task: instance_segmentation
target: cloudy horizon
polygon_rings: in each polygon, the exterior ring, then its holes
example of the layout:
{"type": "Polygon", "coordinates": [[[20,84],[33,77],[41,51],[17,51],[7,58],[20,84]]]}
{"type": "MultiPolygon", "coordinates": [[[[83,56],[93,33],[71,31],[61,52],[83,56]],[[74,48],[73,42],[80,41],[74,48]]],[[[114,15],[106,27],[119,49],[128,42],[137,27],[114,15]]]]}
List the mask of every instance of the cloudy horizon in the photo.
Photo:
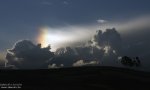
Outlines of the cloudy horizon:
{"type": "MultiPolygon", "coordinates": [[[[19,44],[19,47],[29,46],[29,51],[32,52],[38,51],[38,53],[32,54],[35,55],[41,53],[44,57],[39,57],[45,61],[51,57],[45,59],[43,53],[53,56],[51,53],[52,51],[56,54],[66,52],[61,55],[67,55],[64,59],[71,60],[69,61],[59,62],[60,58],[59,56],[51,61],[49,67],[58,67],[57,63],[61,66],[68,66],[80,63],[84,65],[92,62],[98,62],[94,60],[90,61],[89,60],[96,58],[100,59],[106,65],[116,65],[113,61],[109,61],[110,58],[114,58],[127,55],[127,56],[134,57],[139,56],[143,60],[144,68],[150,69],[149,65],[150,61],[148,61],[150,53],[148,50],[150,43],[148,39],[150,38],[149,34],[150,24],[150,11],[149,0],[138,1],[134,0],[133,1],[127,0],[126,1],[122,0],[121,1],[115,0],[111,1],[101,0],[84,0],[80,1],[72,0],[36,0],[25,1],[15,0],[11,1],[5,0],[0,0],[0,8],[1,12],[0,19],[1,19],[0,24],[0,59],[1,61],[11,59],[12,63],[21,68],[20,64],[25,67],[30,67],[32,60],[38,57],[34,57],[30,58],[23,53],[19,54],[23,49],[17,49],[19,44]],[[83,60],[79,60],[82,58],[77,58],[78,55],[74,55],[81,53],[82,50],[88,51],[90,56],[88,57],[87,52],[82,52],[86,55],[81,55],[83,60]],[[50,52],[43,51],[49,44],[51,47],[50,52]],[[19,55],[17,56],[8,54],[9,49],[11,53],[19,55]],[[107,57],[106,53],[110,50],[111,54],[107,57]],[[71,52],[74,53],[71,57],[67,54],[71,52]],[[42,45],[35,46],[40,43],[42,45]],[[30,49],[31,45],[34,49],[30,49]],[[92,51],[94,47],[94,53],[92,51]],[[100,55],[96,53],[102,53],[100,55]],[[17,51],[12,51],[15,49],[17,51]],[[59,61],[57,62],[55,60],[55,59],[59,61]],[[73,58],[78,60],[71,59],[73,58]],[[28,62],[29,59],[31,62],[28,62]],[[13,62],[18,61],[20,62],[13,62]]],[[[35,65],[38,68],[40,60],[35,65]]]]}

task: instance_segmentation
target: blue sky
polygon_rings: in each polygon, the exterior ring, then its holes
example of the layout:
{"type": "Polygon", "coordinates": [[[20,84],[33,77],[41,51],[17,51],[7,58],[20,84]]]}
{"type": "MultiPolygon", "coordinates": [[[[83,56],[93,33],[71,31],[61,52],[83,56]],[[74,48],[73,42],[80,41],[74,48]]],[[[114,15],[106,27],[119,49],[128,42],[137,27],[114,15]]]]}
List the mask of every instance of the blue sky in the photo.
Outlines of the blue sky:
{"type": "Polygon", "coordinates": [[[64,23],[75,24],[79,24],[94,23],[96,19],[100,18],[105,19],[111,20],[122,19],[128,19],[138,15],[149,14],[150,12],[149,7],[150,9],[150,1],[148,0],[100,0],[65,0],[17,0],[1,0],[0,3],[0,9],[1,13],[0,17],[1,23],[0,21],[1,27],[4,27],[8,25],[11,26],[17,25],[16,26],[26,25],[33,26],[46,24],[53,25],[58,25],[64,23]]]}
{"type": "Polygon", "coordinates": [[[34,39],[37,33],[37,28],[43,26],[58,27],[68,25],[87,25],[97,23],[97,20],[100,19],[112,22],[117,21],[124,21],[129,20],[135,17],[146,15],[150,15],[150,0],[0,0],[0,42],[1,42],[0,46],[0,50],[3,51],[7,48],[10,48],[14,43],[15,42],[21,39],[34,39]]]}

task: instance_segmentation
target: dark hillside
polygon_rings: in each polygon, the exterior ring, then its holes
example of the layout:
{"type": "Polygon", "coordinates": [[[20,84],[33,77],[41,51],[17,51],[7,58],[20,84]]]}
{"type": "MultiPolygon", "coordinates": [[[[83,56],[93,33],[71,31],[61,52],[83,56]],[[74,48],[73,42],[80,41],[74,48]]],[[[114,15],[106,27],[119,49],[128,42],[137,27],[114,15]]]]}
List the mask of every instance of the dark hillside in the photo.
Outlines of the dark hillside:
{"type": "Polygon", "coordinates": [[[122,68],[106,67],[90,66],[92,67],[82,67],[62,68],[57,69],[41,70],[1,70],[0,73],[0,83],[3,84],[13,83],[15,84],[20,83],[22,84],[22,88],[27,89],[32,89],[51,90],[76,90],[92,90],[96,89],[103,90],[150,90],[150,73],[146,72],[138,71],[122,68]]]}

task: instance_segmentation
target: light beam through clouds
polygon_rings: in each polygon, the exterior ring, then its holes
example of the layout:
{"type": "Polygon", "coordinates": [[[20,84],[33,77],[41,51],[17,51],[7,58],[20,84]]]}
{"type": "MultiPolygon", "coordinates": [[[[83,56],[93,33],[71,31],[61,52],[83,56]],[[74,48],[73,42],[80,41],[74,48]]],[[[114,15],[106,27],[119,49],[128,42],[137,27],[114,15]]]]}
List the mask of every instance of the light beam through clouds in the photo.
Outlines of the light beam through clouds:
{"type": "Polygon", "coordinates": [[[148,22],[150,22],[150,17],[148,16],[146,17],[142,17],[136,18],[125,22],[117,21],[121,23],[113,22],[109,22],[101,24],[99,23],[88,25],[75,25],[77,26],[70,25],[62,27],[53,27],[55,28],[49,27],[41,27],[39,31],[40,31],[38,36],[37,37],[37,42],[42,44],[42,47],[45,47],[50,44],[52,48],[52,51],[55,51],[57,48],[69,46],[73,46],[80,45],[86,42],[91,39],[96,31],[99,30],[99,29],[104,31],[107,28],[111,28],[115,27],[120,34],[125,35],[126,33],[135,32],[137,29],[137,31],[141,28],[145,27],[149,27],[148,22]]]}
{"type": "Polygon", "coordinates": [[[90,37],[91,39],[97,29],[94,27],[82,27],[70,26],[68,27],[54,28],[48,27],[40,28],[40,30],[39,34],[37,38],[37,42],[42,44],[42,47],[45,47],[50,44],[52,48],[52,51],[55,51],[57,48],[69,46],[71,45],[72,46],[83,43],[88,42],[86,41],[90,40],[90,37]]]}

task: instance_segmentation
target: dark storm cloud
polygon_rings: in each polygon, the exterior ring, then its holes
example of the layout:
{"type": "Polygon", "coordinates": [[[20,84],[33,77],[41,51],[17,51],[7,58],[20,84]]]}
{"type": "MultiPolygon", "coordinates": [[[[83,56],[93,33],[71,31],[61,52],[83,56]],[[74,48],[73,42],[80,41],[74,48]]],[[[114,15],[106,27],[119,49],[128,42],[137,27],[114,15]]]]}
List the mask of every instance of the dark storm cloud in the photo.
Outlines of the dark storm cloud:
{"type": "Polygon", "coordinates": [[[80,64],[80,60],[84,62],[81,62],[81,65],[90,65],[87,63],[91,63],[92,61],[97,62],[101,62],[103,58],[104,59],[108,59],[113,58],[117,59],[117,54],[116,56],[117,49],[119,53],[121,46],[121,38],[119,33],[113,28],[114,29],[107,29],[104,33],[103,31],[103,34],[101,30],[97,31],[97,34],[95,34],[94,39],[94,40],[89,41],[87,45],[83,46],[69,47],[61,48],[57,49],[55,53],[55,57],[48,63],[53,64],[59,65],[62,64],[66,67],[71,66],[75,64],[76,67],[76,61],[78,65],[78,59],[80,64]],[[106,52],[106,47],[104,46],[110,46],[111,48],[107,50],[109,52],[106,52]],[[110,57],[111,58],[105,58],[105,57],[106,54],[108,55],[106,57],[110,57]],[[93,43],[97,43],[98,44],[93,44],[93,43]]]}
{"type": "Polygon", "coordinates": [[[110,56],[114,55],[113,50],[117,51],[117,49],[116,47],[120,45],[121,40],[119,33],[113,28],[114,29],[108,29],[104,32],[100,31],[100,30],[95,34],[94,38],[95,39],[88,42],[83,46],[77,46],[73,47],[69,46],[64,48],[60,48],[56,50],[55,54],[53,57],[53,53],[48,50],[50,49],[49,47],[43,48],[41,48],[40,44],[38,45],[34,45],[31,41],[27,40],[23,40],[18,42],[14,45],[12,49],[8,50],[6,57],[7,61],[8,59],[8,64],[13,65],[14,65],[18,68],[43,68],[45,64],[45,68],[46,67],[49,65],[50,67],[57,66],[61,66],[63,63],[63,66],[68,67],[72,66],[73,64],[79,60],[83,60],[86,63],[90,63],[91,61],[95,61],[99,62],[100,61],[104,58],[106,53],[109,53],[109,57],[110,56]],[[106,48],[105,46],[109,46],[112,48],[110,49],[106,48]],[[98,43],[94,45],[93,44],[93,43],[98,43]],[[119,45],[116,45],[116,43],[119,44],[119,45]]]}
{"type": "MultiPolygon", "coordinates": [[[[120,62],[118,61],[118,57],[121,57],[126,55],[131,57],[132,58],[137,56],[142,59],[142,63],[145,65],[150,62],[146,59],[148,59],[150,55],[148,48],[150,48],[149,39],[149,29],[144,30],[144,27],[139,33],[139,29],[136,33],[132,33],[127,36],[119,33],[115,28],[111,28],[113,29],[106,29],[105,31],[99,30],[96,33],[92,39],[84,46],[69,47],[57,49],[55,53],[55,58],[50,61],[50,64],[55,64],[57,65],[64,64],[64,66],[71,66],[77,63],[78,64],[84,65],[88,62],[92,61],[96,61],[100,62],[99,65],[118,66],[120,66],[120,62]]],[[[133,28],[132,29],[133,31],[133,28]]]]}
{"type": "Polygon", "coordinates": [[[115,28],[111,29],[106,29],[106,31],[102,33],[102,30],[97,31],[97,34],[95,35],[93,40],[92,43],[96,43],[95,42],[101,47],[104,47],[108,45],[109,46],[110,44],[111,48],[112,48],[116,50],[120,50],[121,49],[121,45],[122,41],[120,34],[117,32],[115,28]]]}
{"type": "Polygon", "coordinates": [[[81,46],[69,47],[57,49],[55,53],[55,58],[50,61],[49,63],[54,65],[59,66],[62,64],[67,67],[68,66],[76,66],[89,65],[86,63],[90,63],[92,61],[100,62],[99,63],[99,65],[116,66],[121,66],[121,64],[118,60],[118,57],[127,56],[131,57],[132,58],[138,56],[140,59],[143,65],[142,68],[144,68],[144,70],[148,69],[150,62],[148,61],[150,58],[150,51],[149,53],[150,44],[149,40],[150,36],[149,37],[150,32],[149,30],[150,28],[145,27],[141,28],[136,28],[139,27],[135,25],[130,29],[126,29],[126,32],[130,34],[125,34],[122,31],[121,35],[118,31],[121,31],[118,29],[116,30],[115,28],[109,29],[104,30],[106,31],[98,30],[92,39],[87,42],[87,44],[81,46]]]}
{"type": "Polygon", "coordinates": [[[43,68],[47,68],[47,66],[44,66],[49,59],[53,57],[53,53],[49,51],[50,49],[50,47],[49,46],[44,48],[43,47],[42,49],[40,44],[36,45],[34,45],[31,41],[27,40],[24,40],[17,42],[12,49],[8,50],[6,57],[7,61],[8,59],[8,64],[13,65],[15,65],[17,68],[22,69],[32,69],[43,68]]]}
{"type": "Polygon", "coordinates": [[[74,48],[68,47],[64,47],[66,48],[60,48],[55,51],[55,56],[50,62],[49,60],[49,64],[53,64],[60,65],[62,64],[66,67],[71,67],[73,63],[77,60],[79,59],[77,58],[79,58],[77,54],[73,49],[74,48]]]}
{"type": "Polygon", "coordinates": [[[90,42],[92,46],[98,47],[100,49],[97,51],[103,51],[103,55],[102,53],[100,54],[100,52],[97,52],[93,55],[100,56],[101,54],[102,59],[101,57],[100,60],[101,65],[116,65],[117,63],[116,61],[118,56],[121,55],[122,51],[122,39],[120,33],[114,28],[111,29],[107,29],[104,31],[100,30],[99,29],[96,33],[93,38],[90,42]]]}
{"type": "Polygon", "coordinates": [[[59,48],[53,53],[49,51],[50,47],[44,48],[40,48],[40,44],[36,45],[34,45],[31,41],[25,40],[20,41],[16,43],[12,49],[8,50],[6,57],[7,61],[8,59],[8,64],[14,65],[18,68],[26,68],[30,69],[35,68],[47,68],[47,67],[51,68],[68,67],[75,66],[94,65],[104,65],[115,66],[120,65],[117,60],[118,60],[118,57],[121,57],[126,55],[132,57],[138,56],[140,58],[143,65],[147,65],[148,68],[149,61],[148,61],[150,54],[148,48],[150,48],[149,37],[149,29],[144,29],[139,32],[129,34],[128,36],[121,34],[114,28],[110,29],[106,29],[105,31],[100,30],[96,31],[96,33],[91,40],[90,40],[85,44],[81,46],[70,46],[62,48],[59,48]]]}

